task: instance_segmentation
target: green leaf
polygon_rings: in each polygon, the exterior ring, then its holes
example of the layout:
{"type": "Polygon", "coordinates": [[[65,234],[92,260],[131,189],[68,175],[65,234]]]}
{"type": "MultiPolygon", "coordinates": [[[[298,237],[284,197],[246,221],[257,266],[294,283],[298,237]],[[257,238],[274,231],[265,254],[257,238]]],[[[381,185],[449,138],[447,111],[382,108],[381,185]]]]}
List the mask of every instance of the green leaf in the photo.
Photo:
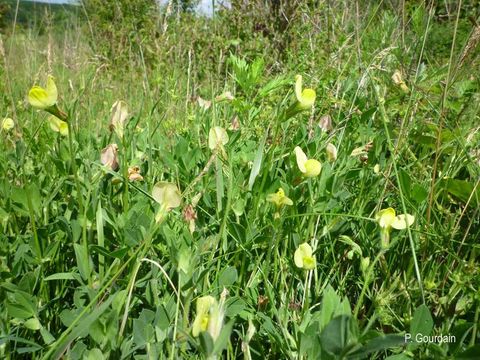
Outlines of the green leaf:
{"type": "Polygon", "coordinates": [[[456,197],[460,200],[465,203],[470,200],[470,207],[477,207],[480,203],[480,186],[476,187],[475,193],[474,194],[475,185],[473,182],[469,182],[465,180],[451,179],[443,179],[440,184],[444,189],[452,195],[456,197]]]}
{"type": "Polygon", "coordinates": [[[402,354],[398,354],[387,357],[385,360],[411,360],[412,358],[404,353],[400,353],[402,354]]]}
{"type": "Polygon", "coordinates": [[[104,360],[105,358],[103,354],[100,349],[96,348],[89,350],[85,353],[84,358],[86,360],[104,360]]]}
{"type": "Polygon", "coordinates": [[[15,318],[24,319],[28,319],[36,316],[36,299],[28,294],[22,292],[18,292],[13,295],[12,301],[7,304],[7,309],[10,316],[15,318]]]}
{"type": "Polygon", "coordinates": [[[236,281],[238,276],[236,268],[232,266],[226,268],[220,273],[218,281],[220,289],[226,286],[228,286],[233,285],[236,281]]]}
{"type": "Polygon", "coordinates": [[[322,348],[332,355],[340,355],[344,350],[349,341],[349,338],[351,317],[347,315],[341,315],[331,320],[321,333],[320,337],[322,348]]]}
{"type": "Polygon", "coordinates": [[[412,188],[411,194],[411,198],[418,204],[422,203],[428,196],[428,191],[422,186],[418,184],[414,184],[412,188]]]}
{"type": "Polygon", "coordinates": [[[214,354],[219,354],[225,349],[227,345],[233,328],[234,322],[234,320],[230,320],[229,322],[224,325],[216,341],[215,340],[214,346],[212,352],[214,354]]]}
{"type": "Polygon", "coordinates": [[[154,329],[152,325],[155,315],[151,310],[143,309],[138,319],[133,319],[133,339],[135,344],[139,346],[145,345],[147,343],[151,342],[154,338],[154,329]]]}
{"type": "Polygon", "coordinates": [[[91,272],[90,261],[88,254],[84,246],[80,244],[76,243],[77,244],[74,244],[75,255],[76,255],[77,266],[80,274],[83,279],[86,280],[89,278],[91,272]]]}
{"type": "Polygon", "coordinates": [[[91,326],[109,307],[115,296],[110,296],[107,300],[102,303],[91,312],[87,315],[84,314],[82,318],[72,330],[62,343],[57,346],[53,358],[58,358],[65,350],[71,343],[73,340],[80,336],[86,336],[88,333],[91,326]]]}
{"type": "MultiPolygon", "coordinates": [[[[425,304],[421,304],[415,311],[411,322],[410,329],[411,341],[415,341],[416,335],[419,334],[426,336],[430,335],[433,328],[433,320],[431,316],[430,312],[428,308],[425,304]]],[[[412,343],[408,346],[409,350],[410,350],[418,346],[420,343],[412,343]]]]}
{"type": "Polygon", "coordinates": [[[38,319],[34,317],[35,318],[28,319],[28,320],[24,322],[24,326],[29,329],[32,330],[36,331],[40,329],[41,327],[41,325],[38,319]]]}
{"type": "Polygon", "coordinates": [[[307,354],[307,357],[310,358],[309,354],[316,355],[321,353],[320,339],[318,329],[319,331],[319,325],[317,321],[312,321],[301,334],[300,341],[300,347],[299,351],[301,355],[307,354]]]}
{"type": "Polygon", "coordinates": [[[40,332],[43,339],[44,343],[48,345],[54,342],[55,340],[55,339],[51,333],[44,327],[43,326],[40,328],[40,332]]]}
{"type": "Polygon", "coordinates": [[[364,345],[359,349],[352,353],[348,353],[348,359],[350,360],[358,359],[362,359],[366,358],[370,354],[376,352],[385,350],[390,348],[403,346],[405,343],[405,336],[397,334],[387,334],[389,335],[375,337],[364,345]]]}
{"type": "Polygon", "coordinates": [[[208,332],[204,331],[199,334],[199,339],[201,348],[205,355],[208,357],[212,354],[213,354],[213,349],[214,345],[213,340],[211,336],[208,332]]]}
{"type": "Polygon", "coordinates": [[[46,278],[42,279],[45,281],[60,280],[76,280],[78,276],[78,274],[70,273],[57,273],[46,277],[46,278]]]}
{"type": "Polygon", "coordinates": [[[124,247],[114,251],[110,251],[104,247],[96,245],[91,245],[90,244],[89,249],[102,255],[111,258],[116,258],[121,259],[127,254],[129,249],[128,247],[124,247]]]}
{"type": "Polygon", "coordinates": [[[260,143],[256,154],[254,160],[252,168],[249,179],[249,191],[251,191],[253,187],[254,182],[260,171],[261,166],[263,157],[264,148],[267,136],[267,132],[266,132],[260,143]]]}
{"type": "Polygon", "coordinates": [[[480,343],[469,348],[455,357],[455,360],[476,360],[480,359],[480,343]]]}
{"type": "Polygon", "coordinates": [[[217,157],[215,161],[216,171],[216,184],[217,206],[217,211],[219,212],[223,209],[222,200],[224,196],[224,186],[223,175],[222,164],[221,159],[217,157]]]}
{"type": "Polygon", "coordinates": [[[322,303],[319,320],[319,331],[323,330],[325,326],[329,323],[333,316],[335,311],[339,306],[341,301],[340,297],[336,293],[335,291],[329,284],[324,291],[322,303]]]}

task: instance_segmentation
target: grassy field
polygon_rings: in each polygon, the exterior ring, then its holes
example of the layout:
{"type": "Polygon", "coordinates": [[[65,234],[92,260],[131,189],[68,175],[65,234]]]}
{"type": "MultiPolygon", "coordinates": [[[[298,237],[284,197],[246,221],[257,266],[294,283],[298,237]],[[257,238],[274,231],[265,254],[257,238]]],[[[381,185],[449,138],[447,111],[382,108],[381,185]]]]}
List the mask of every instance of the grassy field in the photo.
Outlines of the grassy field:
{"type": "Polygon", "coordinates": [[[43,7],[33,22],[18,22],[5,10],[0,40],[0,306],[0,358],[11,359],[408,359],[480,359],[480,63],[478,9],[468,1],[426,5],[420,1],[345,2],[341,1],[287,2],[280,8],[262,1],[234,2],[234,8],[206,18],[168,7],[152,15],[146,1],[90,2],[64,14],[43,7]]]}

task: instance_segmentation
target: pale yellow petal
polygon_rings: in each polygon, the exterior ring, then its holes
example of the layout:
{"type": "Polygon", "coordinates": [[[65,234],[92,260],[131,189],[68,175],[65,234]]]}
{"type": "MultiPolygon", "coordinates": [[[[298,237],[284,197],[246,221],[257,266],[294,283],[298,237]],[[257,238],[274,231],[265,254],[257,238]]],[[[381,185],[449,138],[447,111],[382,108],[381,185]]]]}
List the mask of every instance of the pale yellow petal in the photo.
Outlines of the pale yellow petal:
{"type": "Polygon", "coordinates": [[[401,214],[397,216],[396,216],[393,221],[391,225],[394,229],[401,230],[411,226],[414,222],[416,218],[412,215],[408,214],[401,214]]]}
{"type": "Polygon", "coordinates": [[[204,296],[197,299],[196,304],[196,316],[192,326],[192,336],[196,337],[202,332],[207,330],[209,321],[210,308],[216,304],[216,300],[211,296],[204,296]]]}
{"type": "Polygon", "coordinates": [[[311,256],[305,256],[303,259],[303,268],[306,270],[311,270],[315,268],[316,266],[316,262],[315,257],[311,256]]]}
{"type": "Polygon", "coordinates": [[[168,210],[180,206],[181,202],[181,194],[176,185],[172,183],[164,182],[159,182],[154,185],[152,192],[152,196],[159,204],[163,206],[168,210]]]}
{"type": "Polygon", "coordinates": [[[128,106],[125,102],[121,100],[117,100],[112,106],[110,111],[112,115],[110,124],[113,129],[117,134],[118,138],[123,138],[124,130],[126,125],[126,121],[129,116],[128,106]]]}
{"type": "Polygon", "coordinates": [[[298,101],[301,102],[302,96],[302,76],[300,75],[296,75],[295,80],[295,94],[298,101]]]}
{"type": "Polygon", "coordinates": [[[303,254],[300,248],[297,248],[294,254],[294,261],[296,266],[300,268],[303,268],[303,254]]]}
{"type": "Polygon", "coordinates": [[[46,91],[48,96],[48,103],[52,105],[49,106],[53,106],[55,104],[56,104],[58,97],[58,93],[56,85],[52,76],[48,76],[47,83],[46,91]]]}
{"type": "Polygon", "coordinates": [[[390,207],[391,208],[384,209],[380,211],[376,214],[376,219],[378,223],[381,228],[387,228],[391,227],[395,219],[395,211],[394,209],[390,207]]]}
{"type": "Polygon", "coordinates": [[[228,143],[229,139],[228,135],[226,131],[226,130],[221,127],[216,126],[210,129],[209,134],[208,144],[210,149],[213,150],[224,145],[228,143]]]}
{"type": "Polygon", "coordinates": [[[316,92],[312,89],[305,89],[302,91],[301,98],[299,101],[302,109],[308,109],[312,107],[314,105],[316,97],[316,92]]]}
{"type": "Polygon", "coordinates": [[[59,131],[62,136],[68,136],[69,131],[68,129],[68,125],[65,121],[61,121],[60,124],[59,131]]]}
{"type": "Polygon", "coordinates": [[[306,155],[301,148],[297,146],[294,150],[296,157],[297,164],[299,169],[302,173],[305,173],[306,171],[305,164],[307,161],[308,160],[306,155]]]}
{"type": "Polygon", "coordinates": [[[9,118],[4,118],[2,122],[2,128],[4,131],[8,131],[12,129],[15,125],[13,119],[9,118]]]}
{"type": "Polygon", "coordinates": [[[337,149],[335,145],[331,143],[328,143],[326,147],[326,151],[328,160],[331,161],[335,161],[337,158],[337,149]]]}
{"type": "Polygon", "coordinates": [[[305,169],[304,175],[307,177],[315,177],[319,175],[321,171],[321,163],[318,161],[314,159],[308,159],[305,163],[304,165],[305,169]]]}
{"type": "Polygon", "coordinates": [[[308,243],[303,243],[298,247],[294,254],[294,261],[296,266],[300,268],[308,269],[312,269],[315,265],[315,259],[312,257],[313,251],[311,247],[308,243]]]}
{"type": "Polygon", "coordinates": [[[49,98],[48,94],[46,90],[38,86],[33,86],[30,90],[28,96],[28,100],[31,106],[32,106],[38,109],[45,109],[53,105],[49,103],[49,98]]]}

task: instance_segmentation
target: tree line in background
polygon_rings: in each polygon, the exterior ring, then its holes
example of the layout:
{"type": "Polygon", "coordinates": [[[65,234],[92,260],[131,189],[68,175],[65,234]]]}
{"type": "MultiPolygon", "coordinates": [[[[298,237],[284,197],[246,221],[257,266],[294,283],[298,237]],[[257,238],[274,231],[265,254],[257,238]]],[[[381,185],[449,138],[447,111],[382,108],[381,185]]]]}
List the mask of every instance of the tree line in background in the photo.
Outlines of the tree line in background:
{"type": "MultiPolygon", "coordinates": [[[[380,15],[384,11],[403,12],[406,20],[416,8],[430,6],[421,0],[399,0],[362,2],[358,1],[347,2],[334,0],[230,0],[230,8],[218,6],[213,19],[196,15],[193,10],[200,0],[173,0],[162,5],[157,0],[83,0],[80,5],[50,4],[21,1],[16,15],[17,0],[0,0],[0,31],[8,36],[15,20],[19,29],[28,29],[42,34],[50,29],[57,34],[76,23],[83,29],[94,52],[117,65],[130,63],[132,56],[147,67],[160,61],[159,49],[165,47],[173,37],[176,45],[181,37],[194,51],[211,52],[210,56],[217,56],[220,51],[226,51],[241,44],[245,52],[254,51],[267,52],[280,62],[292,58],[301,40],[299,36],[306,38],[319,35],[326,40],[327,49],[333,34],[334,24],[372,12],[380,15]],[[169,27],[175,30],[174,34],[166,32],[169,27]],[[338,18],[338,14],[343,14],[343,18],[338,18]],[[213,38],[220,41],[213,43],[213,38]]],[[[461,35],[466,36],[477,23],[480,7],[476,2],[465,1],[462,7],[461,35]]],[[[459,1],[450,0],[434,3],[435,19],[438,23],[453,21],[459,1]]],[[[442,29],[435,40],[448,51],[449,34],[442,29]]],[[[411,27],[412,23],[406,23],[404,27],[411,27]]]]}

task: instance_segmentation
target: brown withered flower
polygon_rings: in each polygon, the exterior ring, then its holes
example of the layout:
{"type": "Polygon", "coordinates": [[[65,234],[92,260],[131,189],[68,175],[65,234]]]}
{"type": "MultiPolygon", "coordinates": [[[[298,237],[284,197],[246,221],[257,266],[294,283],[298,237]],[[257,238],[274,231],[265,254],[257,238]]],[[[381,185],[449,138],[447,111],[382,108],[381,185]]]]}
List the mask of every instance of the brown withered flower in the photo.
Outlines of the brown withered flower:
{"type": "Polygon", "coordinates": [[[183,213],[184,220],[188,223],[189,227],[190,233],[193,233],[195,230],[195,220],[197,220],[197,214],[193,205],[189,204],[184,208],[183,213]]]}
{"type": "Polygon", "coordinates": [[[101,151],[100,160],[102,164],[108,168],[113,171],[115,171],[119,168],[118,155],[118,145],[114,143],[110,144],[101,151]]]}
{"type": "Polygon", "coordinates": [[[144,179],[142,175],[140,173],[140,167],[138,166],[133,166],[128,168],[128,179],[131,181],[143,181],[144,179]]]}

